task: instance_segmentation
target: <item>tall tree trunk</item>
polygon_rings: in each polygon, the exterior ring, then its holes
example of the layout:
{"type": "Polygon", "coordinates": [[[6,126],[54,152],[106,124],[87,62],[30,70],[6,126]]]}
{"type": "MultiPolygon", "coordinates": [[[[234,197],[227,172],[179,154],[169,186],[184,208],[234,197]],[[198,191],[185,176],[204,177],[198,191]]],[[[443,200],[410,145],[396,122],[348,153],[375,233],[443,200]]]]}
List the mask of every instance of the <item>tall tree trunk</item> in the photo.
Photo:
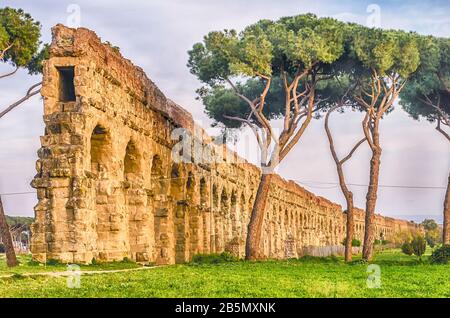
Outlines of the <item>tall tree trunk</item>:
{"type": "Polygon", "coordinates": [[[341,190],[345,198],[347,206],[346,234],[345,249],[345,261],[348,262],[352,261],[352,244],[354,233],[354,209],[353,194],[348,188],[345,182],[344,173],[342,167],[343,166],[339,163],[336,165],[339,178],[339,182],[341,190]]]}
{"type": "Polygon", "coordinates": [[[5,248],[7,264],[8,267],[13,267],[18,265],[18,262],[15,253],[12,239],[8,224],[7,223],[3,208],[1,196],[0,197],[0,232],[3,243],[5,248]]]}
{"type": "Polygon", "coordinates": [[[246,253],[245,258],[248,260],[253,260],[260,259],[262,256],[260,252],[261,232],[264,219],[264,215],[267,203],[270,187],[271,181],[274,174],[262,174],[261,177],[251,215],[250,221],[248,225],[247,237],[246,244],[246,253]]]}
{"type": "Polygon", "coordinates": [[[375,217],[375,212],[379,180],[379,175],[381,159],[381,149],[379,146],[378,142],[374,141],[375,147],[372,151],[372,157],[370,163],[370,178],[367,195],[366,196],[366,204],[365,227],[365,231],[363,249],[363,259],[368,261],[372,260],[373,254],[373,246],[375,238],[375,223],[374,225],[375,217]]]}
{"type": "Polygon", "coordinates": [[[337,171],[339,179],[340,188],[345,198],[347,206],[346,234],[345,243],[345,261],[349,263],[352,259],[352,244],[354,233],[354,207],[353,194],[348,188],[346,183],[343,169],[343,165],[346,161],[350,159],[359,146],[363,144],[367,139],[366,137],[356,143],[347,156],[340,160],[336,152],[332,135],[331,131],[329,127],[329,118],[331,113],[340,107],[346,104],[344,102],[345,95],[341,101],[341,103],[331,108],[327,113],[325,117],[325,125],[324,125],[326,133],[329,143],[330,150],[334,161],[335,161],[337,171]]]}
{"type": "Polygon", "coordinates": [[[444,204],[443,219],[443,244],[450,244],[450,175],[449,173],[448,182],[446,193],[444,204]]]}
{"type": "Polygon", "coordinates": [[[352,243],[354,235],[354,211],[353,196],[352,192],[348,191],[347,193],[343,193],[346,199],[347,207],[346,233],[345,252],[345,261],[347,262],[351,262],[352,260],[352,243]]]}

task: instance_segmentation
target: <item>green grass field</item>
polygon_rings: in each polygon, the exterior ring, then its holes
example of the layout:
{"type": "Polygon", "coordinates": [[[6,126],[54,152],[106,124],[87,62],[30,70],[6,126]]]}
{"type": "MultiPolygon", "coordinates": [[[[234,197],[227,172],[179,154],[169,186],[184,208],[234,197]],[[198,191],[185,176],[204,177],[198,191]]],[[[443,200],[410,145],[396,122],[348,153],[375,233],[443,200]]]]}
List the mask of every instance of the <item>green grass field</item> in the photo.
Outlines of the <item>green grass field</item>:
{"type": "MultiPolygon", "coordinates": [[[[429,265],[427,254],[420,263],[414,256],[406,256],[396,249],[378,253],[373,263],[379,265],[381,270],[381,288],[367,288],[367,265],[358,263],[346,264],[339,258],[308,258],[297,260],[250,262],[241,261],[211,265],[196,265],[192,264],[167,266],[144,270],[118,273],[82,275],[80,288],[67,288],[67,277],[54,277],[40,276],[24,277],[23,273],[44,271],[42,266],[24,264],[18,268],[11,270],[5,268],[4,259],[0,259],[0,276],[9,273],[17,273],[12,277],[0,279],[0,297],[450,297],[450,265],[429,265]]],[[[127,262],[90,266],[83,266],[81,270],[93,270],[131,268],[138,266],[127,262]]],[[[46,266],[45,271],[64,271],[64,265],[46,266]]],[[[27,258],[22,258],[22,262],[26,264],[27,258]]]]}
{"type": "MultiPolygon", "coordinates": [[[[13,274],[17,274],[16,276],[26,273],[60,272],[63,272],[67,270],[67,265],[63,264],[57,264],[49,265],[39,264],[31,261],[31,255],[21,255],[18,257],[20,262],[19,266],[11,268],[7,268],[4,254],[0,254],[0,277],[7,275],[13,274]]],[[[114,270],[136,268],[141,267],[140,265],[130,261],[124,261],[120,262],[103,263],[95,265],[80,265],[80,270],[83,271],[114,270]]]]}

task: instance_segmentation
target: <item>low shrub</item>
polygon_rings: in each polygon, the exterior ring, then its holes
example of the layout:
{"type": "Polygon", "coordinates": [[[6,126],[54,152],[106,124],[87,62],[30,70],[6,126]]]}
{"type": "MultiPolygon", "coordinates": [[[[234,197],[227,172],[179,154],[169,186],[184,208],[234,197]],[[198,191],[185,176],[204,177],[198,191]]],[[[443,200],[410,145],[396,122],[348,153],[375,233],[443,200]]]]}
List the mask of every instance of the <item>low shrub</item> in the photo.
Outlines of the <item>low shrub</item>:
{"type": "Polygon", "coordinates": [[[407,255],[413,255],[414,251],[414,250],[411,243],[409,242],[404,242],[401,247],[402,252],[407,255]]]}
{"type": "Polygon", "coordinates": [[[368,261],[364,259],[356,259],[358,260],[354,260],[349,263],[351,265],[367,265],[368,263],[368,261]]]}
{"type": "Polygon", "coordinates": [[[46,265],[54,266],[59,265],[63,264],[62,263],[55,259],[48,259],[46,263],[46,265]]]}
{"type": "Polygon", "coordinates": [[[434,248],[436,244],[436,243],[433,237],[427,236],[426,235],[426,240],[428,245],[432,248],[434,248]]]}
{"type": "Polygon", "coordinates": [[[414,254],[419,257],[420,260],[422,256],[425,252],[426,248],[426,241],[424,237],[420,235],[418,235],[413,238],[412,242],[411,242],[414,254]]]}
{"type": "Polygon", "coordinates": [[[352,242],[352,246],[355,247],[360,247],[361,245],[361,241],[357,239],[353,239],[352,242]]]}
{"type": "Polygon", "coordinates": [[[24,279],[25,277],[25,276],[19,273],[13,273],[11,277],[13,279],[24,279]]]}
{"type": "MultiPolygon", "coordinates": [[[[357,239],[353,238],[355,239],[352,239],[352,247],[360,247],[361,245],[361,241],[357,239]]],[[[346,238],[340,243],[345,246],[346,244],[346,238]]]]}
{"type": "Polygon", "coordinates": [[[32,266],[40,266],[41,264],[41,263],[35,260],[32,259],[28,261],[27,264],[27,265],[32,266]]]}
{"type": "Polygon", "coordinates": [[[411,240],[408,240],[403,243],[401,247],[402,252],[407,255],[413,255],[413,254],[419,257],[420,261],[422,256],[425,252],[427,243],[425,238],[422,235],[418,234],[413,236],[411,240]]]}
{"type": "Polygon", "coordinates": [[[339,262],[339,258],[338,257],[334,255],[326,256],[319,256],[305,255],[297,259],[301,262],[321,263],[335,263],[339,262]]]}
{"type": "Polygon", "coordinates": [[[127,257],[124,257],[121,262],[122,263],[135,263],[135,262],[127,257]]]}
{"type": "Polygon", "coordinates": [[[223,252],[219,254],[218,253],[214,254],[198,254],[193,256],[191,263],[198,264],[217,264],[221,263],[234,262],[238,260],[238,259],[229,253],[227,252],[223,252]]]}
{"type": "Polygon", "coordinates": [[[377,239],[374,241],[374,244],[379,245],[386,245],[390,243],[391,242],[387,240],[383,240],[377,239]]]}
{"type": "Polygon", "coordinates": [[[439,248],[435,249],[432,254],[430,259],[432,264],[448,264],[448,260],[450,259],[450,244],[446,244],[448,245],[444,245],[439,248]]]}

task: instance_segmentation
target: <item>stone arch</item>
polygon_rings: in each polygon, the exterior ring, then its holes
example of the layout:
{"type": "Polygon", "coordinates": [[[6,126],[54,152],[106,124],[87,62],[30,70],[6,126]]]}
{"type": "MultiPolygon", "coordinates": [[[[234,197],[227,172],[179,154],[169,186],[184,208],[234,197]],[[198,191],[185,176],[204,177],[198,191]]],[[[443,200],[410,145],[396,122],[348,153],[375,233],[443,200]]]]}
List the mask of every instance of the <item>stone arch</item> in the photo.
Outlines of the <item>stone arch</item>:
{"type": "Polygon", "coordinates": [[[223,187],[222,190],[220,198],[220,208],[222,213],[224,214],[228,212],[229,210],[229,197],[227,193],[227,191],[225,187],[223,187]]]}
{"type": "Polygon", "coordinates": [[[219,198],[217,186],[216,184],[213,184],[212,191],[212,206],[213,210],[217,210],[219,207],[219,198]]]}
{"type": "Polygon", "coordinates": [[[183,263],[189,259],[189,233],[188,218],[186,214],[188,210],[188,204],[185,191],[185,185],[186,179],[183,172],[183,167],[177,163],[173,163],[170,172],[170,193],[172,209],[174,233],[175,263],[183,263]]]}
{"type": "Polygon", "coordinates": [[[230,204],[230,206],[232,210],[237,208],[237,196],[236,191],[234,188],[231,193],[230,204]]]}
{"type": "Polygon", "coordinates": [[[218,187],[215,182],[212,186],[212,205],[210,215],[210,251],[211,253],[216,252],[217,252],[217,230],[218,216],[217,216],[219,209],[219,194],[218,187]]]}
{"type": "Polygon", "coordinates": [[[239,224],[240,214],[240,210],[238,206],[238,199],[237,194],[235,189],[232,189],[230,198],[229,203],[229,210],[225,213],[224,218],[224,228],[225,246],[225,250],[237,257],[241,256],[240,255],[240,229],[239,224]]]}
{"type": "Polygon", "coordinates": [[[228,231],[229,211],[229,197],[226,188],[222,187],[220,198],[219,210],[215,213],[216,221],[216,252],[220,252],[224,251],[225,247],[225,239],[229,237],[228,231]]]}
{"type": "Polygon", "coordinates": [[[284,213],[283,212],[283,206],[279,204],[278,208],[277,217],[277,222],[276,226],[277,230],[276,243],[276,249],[277,257],[282,257],[282,255],[280,255],[280,253],[282,249],[282,243],[285,237],[283,222],[284,213]]]}
{"type": "Polygon", "coordinates": [[[91,178],[93,179],[91,191],[92,203],[91,209],[94,211],[95,218],[94,222],[96,231],[96,239],[94,243],[97,247],[96,259],[105,260],[109,257],[108,253],[113,232],[118,225],[115,211],[117,206],[113,200],[117,199],[113,194],[113,190],[111,186],[113,179],[112,173],[113,169],[112,155],[112,142],[110,132],[102,124],[97,124],[91,133],[90,144],[90,160],[91,178]]]}
{"type": "Polygon", "coordinates": [[[293,232],[292,227],[292,212],[291,210],[290,212],[288,208],[285,208],[284,213],[284,217],[285,219],[284,224],[286,232],[286,236],[284,242],[284,257],[287,258],[292,258],[294,255],[295,245],[295,241],[293,232]]]}
{"type": "Polygon", "coordinates": [[[154,230],[154,249],[156,264],[162,264],[169,263],[170,259],[169,250],[171,246],[170,242],[171,240],[168,234],[169,222],[169,211],[166,203],[165,205],[168,187],[167,184],[168,184],[164,167],[163,162],[159,154],[155,154],[152,159],[151,164],[151,176],[150,183],[152,204],[153,206],[154,230]]]}
{"type": "Polygon", "coordinates": [[[167,189],[167,184],[163,167],[163,164],[160,156],[156,154],[156,155],[153,156],[151,164],[151,178],[150,182],[151,186],[151,189],[154,195],[159,196],[164,194],[165,196],[167,189]]]}
{"type": "Polygon", "coordinates": [[[186,180],[186,184],[185,184],[187,199],[191,201],[194,200],[195,187],[195,183],[194,173],[193,175],[192,171],[189,171],[186,180]]]}
{"type": "Polygon", "coordinates": [[[287,234],[285,235],[289,235],[291,234],[290,232],[290,228],[289,213],[287,209],[285,209],[284,224],[285,229],[287,234]]]}
{"type": "Polygon", "coordinates": [[[141,155],[139,152],[135,142],[131,140],[127,143],[124,159],[124,163],[123,174],[124,180],[132,181],[136,181],[136,177],[142,177],[141,172],[142,172],[141,161],[141,155]]]}
{"type": "Polygon", "coordinates": [[[109,132],[102,124],[96,125],[91,134],[90,145],[90,156],[91,172],[95,174],[97,178],[103,177],[105,173],[107,173],[109,168],[111,168],[111,158],[112,148],[111,137],[109,132]]]}
{"type": "Polygon", "coordinates": [[[247,215],[248,215],[246,208],[247,207],[246,202],[244,191],[242,191],[239,201],[239,213],[240,219],[239,217],[238,222],[240,222],[240,231],[242,239],[243,240],[247,239],[246,238],[247,229],[248,221],[247,215]]]}
{"type": "Polygon", "coordinates": [[[175,163],[171,165],[170,176],[170,194],[172,198],[175,202],[176,203],[181,200],[185,200],[185,192],[184,185],[185,179],[183,175],[182,168],[179,164],[175,163]]]}
{"type": "Polygon", "coordinates": [[[200,209],[202,216],[202,222],[203,228],[202,235],[203,253],[211,253],[210,230],[211,232],[211,211],[210,207],[211,201],[210,203],[209,195],[208,184],[205,177],[201,177],[199,184],[199,195],[200,209]]]}
{"type": "Polygon", "coordinates": [[[332,241],[334,234],[333,236],[332,229],[332,222],[330,218],[326,217],[325,218],[324,222],[325,230],[325,244],[328,245],[332,245],[332,241]]]}
{"type": "Polygon", "coordinates": [[[276,248],[277,250],[276,243],[277,245],[276,239],[278,235],[277,227],[278,211],[278,206],[275,204],[273,204],[272,211],[272,215],[270,219],[268,220],[269,224],[269,238],[268,236],[269,244],[269,257],[276,257],[276,248]]]}
{"type": "Polygon", "coordinates": [[[205,178],[203,176],[200,180],[199,189],[200,201],[200,205],[202,208],[206,208],[208,204],[209,201],[208,196],[207,183],[205,178]]]}
{"type": "Polygon", "coordinates": [[[193,255],[197,254],[203,250],[202,235],[203,237],[203,220],[200,209],[198,205],[198,198],[195,191],[196,187],[196,180],[192,171],[188,171],[185,184],[186,198],[186,206],[189,211],[186,211],[189,224],[189,234],[188,238],[189,242],[188,260],[190,260],[193,255]]]}
{"type": "Polygon", "coordinates": [[[126,146],[123,162],[123,180],[124,206],[128,221],[128,242],[131,259],[141,262],[149,262],[149,255],[148,251],[149,247],[148,238],[148,217],[146,213],[146,194],[143,188],[143,177],[141,160],[142,156],[134,140],[130,139],[126,146]]]}
{"type": "Polygon", "coordinates": [[[238,237],[239,235],[240,230],[239,226],[240,214],[240,210],[238,207],[238,203],[236,191],[233,188],[230,201],[231,208],[231,212],[230,215],[232,228],[231,231],[231,236],[233,239],[238,237]]]}
{"type": "Polygon", "coordinates": [[[289,208],[289,213],[290,217],[289,218],[290,234],[295,237],[295,233],[296,229],[295,227],[294,212],[290,209],[289,208]]]}
{"type": "Polygon", "coordinates": [[[151,221],[147,211],[148,200],[147,193],[144,189],[144,179],[142,163],[142,154],[139,150],[139,148],[134,140],[130,139],[126,147],[123,163],[124,195],[125,207],[128,218],[128,239],[130,246],[130,250],[131,258],[139,262],[146,262],[150,261],[151,254],[150,233],[151,221]]]}
{"type": "Polygon", "coordinates": [[[242,191],[240,197],[239,201],[240,215],[242,220],[244,219],[246,208],[246,201],[244,191],[242,191]]]}

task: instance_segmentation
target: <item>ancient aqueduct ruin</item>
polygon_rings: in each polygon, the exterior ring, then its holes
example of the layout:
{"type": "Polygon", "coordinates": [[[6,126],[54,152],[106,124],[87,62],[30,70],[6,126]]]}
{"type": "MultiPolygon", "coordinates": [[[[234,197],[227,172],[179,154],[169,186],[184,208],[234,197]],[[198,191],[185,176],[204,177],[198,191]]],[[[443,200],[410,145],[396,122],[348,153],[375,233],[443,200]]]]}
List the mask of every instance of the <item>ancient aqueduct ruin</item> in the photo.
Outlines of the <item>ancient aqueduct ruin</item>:
{"type": "MultiPolygon", "coordinates": [[[[240,159],[223,146],[214,145],[200,127],[195,126],[192,115],[166,97],[147,77],[144,72],[111,47],[102,43],[95,33],[83,28],[71,29],[58,24],[53,30],[51,57],[44,65],[43,86],[45,135],[41,137],[42,147],[38,150],[37,174],[31,185],[37,189],[39,202],[35,208],[36,220],[32,228],[32,254],[37,261],[54,259],[64,262],[90,263],[93,259],[104,261],[121,260],[125,257],[141,262],[154,262],[159,264],[188,262],[195,254],[228,251],[237,256],[243,257],[247,226],[260,174],[258,168],[242,160],[234,163],[227,162],[227,158],[240,159]],[[179,140],[171,139],[171,132],[178,127],[186,128],[189,132],[200,131],[204,138],[203,145],[216,160],[210,163],[175,163],[172,157],[172,148],[179,140]]],[[[307,191],[291,181],[286,181],[279,177],[272,185],[263,231],[262,250],[266,257],[275,258],[297,257],[306,253],[319,252],[321,247],[337,253],[343,249],[341,243],[345,235],[345,214],[340,206],[307,191]]],[[[413,223],[376,215],[376,238],[389,239],[395,232],[415,228],[413,223]]],[[[356,213],[355,236],[362,241],[364,230],[364,212],[359,209],[356,213]]]]}

